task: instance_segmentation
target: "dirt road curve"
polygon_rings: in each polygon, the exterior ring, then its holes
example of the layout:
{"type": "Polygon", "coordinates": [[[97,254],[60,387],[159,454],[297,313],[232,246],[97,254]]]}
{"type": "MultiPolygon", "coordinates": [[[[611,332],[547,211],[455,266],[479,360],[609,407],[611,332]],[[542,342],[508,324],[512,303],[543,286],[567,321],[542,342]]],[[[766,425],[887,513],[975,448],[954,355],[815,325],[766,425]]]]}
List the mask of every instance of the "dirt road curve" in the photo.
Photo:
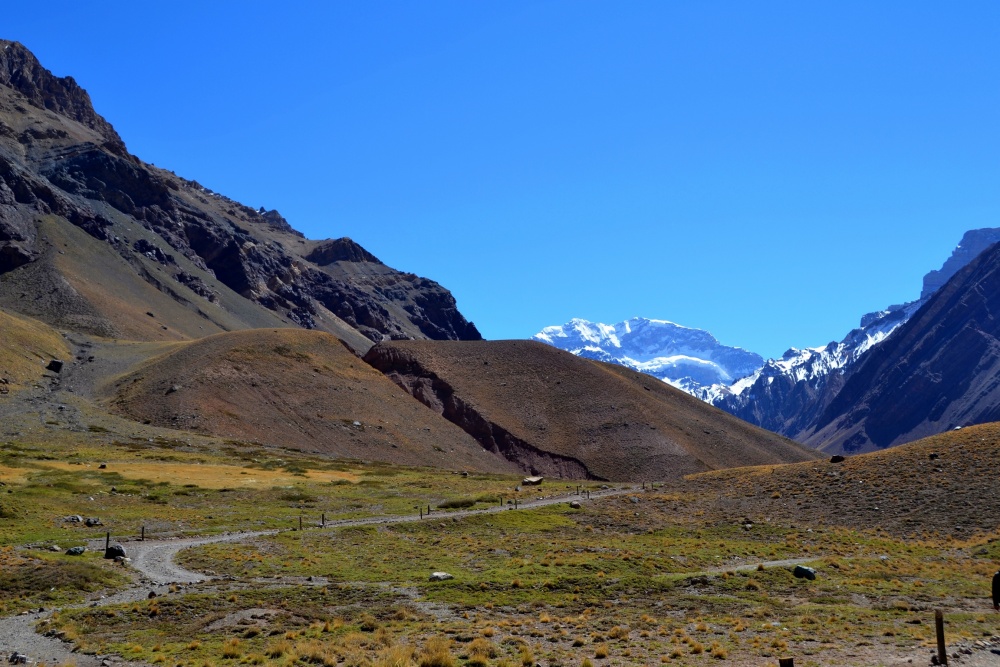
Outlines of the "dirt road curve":
{"type": "Polygon", "coordinates": [[[131,562],[131,566],[153,585],[161,585],[171,583],[198,583],[209,578],[205,575],[187,570],[177,565],[174,561],[176,554],[183,549],[213,543],[242,541],[265,535],[274,534],[278,531],[245,532],[228,534],[211,537],[170,540],[144,541],[128,543],[127,550],[131,562]]]}

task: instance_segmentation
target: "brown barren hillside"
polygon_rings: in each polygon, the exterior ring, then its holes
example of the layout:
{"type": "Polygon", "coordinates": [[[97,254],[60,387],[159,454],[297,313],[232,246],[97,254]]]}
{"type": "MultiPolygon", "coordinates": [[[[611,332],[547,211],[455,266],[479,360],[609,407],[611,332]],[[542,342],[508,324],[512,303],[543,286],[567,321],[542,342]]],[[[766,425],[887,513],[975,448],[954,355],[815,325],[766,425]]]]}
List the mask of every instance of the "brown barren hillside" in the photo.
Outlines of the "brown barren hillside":
{"type": "Polygon", "coordinates": [[[485,448],[517,462],[527,471],[554,476],[635,481],[673,479],[688,474],[726,467],[811,460],[815,455],[797,443],[750,425],[646,375],[620,367],[587,360],[534,341],[457,342],[435,341],[399,341],[377,344],[364,358],[424,403],[474,436],[485,448]]]}
{"type": "Polygon", "coordinates": [[[395,463],[500,472],[514,470],[513,465],[485,451],[462,430],[422,406],[348,350],[343,343],[326,333],[291,329],[260,329],[219,334],[188,343],[177,343],[172,350],[140,365],[106,386],[104,393],[113,411],[139,421],[206,434],[292,448],[339,457],[387,461],[395,463]]]}
{"type": "Polygon", "coordinates": [[[976,532],[986,533],[1000,529],[1000,500],[996,496],[997,462],[1000,458],[1000,423],[990,423],[941,434],[885,450],[846,458],[843,462],[833,463],[829,459],[792,465],[717,471],[691,477],[685,482],[686,488],[700,491],[690,497],[700,497],[707,520],[734,522],[746,517],[752,521],[789,521],[803,528],[824,524],[859,529],[882,529],[894,535],[921,538],[937,534],[966,539],[976,532]]]}

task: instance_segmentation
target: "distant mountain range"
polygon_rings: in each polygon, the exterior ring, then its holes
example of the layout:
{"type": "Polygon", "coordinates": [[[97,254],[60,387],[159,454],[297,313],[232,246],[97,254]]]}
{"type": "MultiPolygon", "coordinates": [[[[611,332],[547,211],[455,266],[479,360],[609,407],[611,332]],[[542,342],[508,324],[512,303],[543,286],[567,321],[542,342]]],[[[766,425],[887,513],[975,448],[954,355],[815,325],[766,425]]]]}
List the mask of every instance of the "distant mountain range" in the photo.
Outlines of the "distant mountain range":
{"type": "MultiPolygon", "coordinates": [[[[867,450],[886,445],[885,438],[866,439],[854,429],[849,433],[829,424],[832,418],[826,413],[857,368],[862,367],[873,351],[883,345],[967,265],[1000,240],[1000,229],[980,229],[967,232],[941,269],[929,272],[925,277],[920,299],[862,316],[860,326],[842,339],[821,347],[789,350],[779,359],[769,359],[747,372],[730,359],[749,360],[758,356],[744,350],[723,346],[709,333],[666,322],[637,318],[615,326],[576,320],[562,326],[547,327],[533,337],[576,354],[620,364],[649,373],[747,421],[805,443],[831,450],[867,450]],[[628,339],[633,328],[642,332],[636,345],[628,339]],[[714,373],[719,379],[706,382],[714,373]]],[[[966,296],[970,302],[984,297],[978,291],[966,296]]],[[[925,424],[919,435],[938,432],[925,424]]],[[[935,427],[940,430],[959,425],[947,422],[935,427]]],[[[842,410],[847,399],[837,401],[842,410]]],[[[975,367],[959,372],[975,373],[975,367]]],[[[951,316],[960,316],[953,310],[951,316]]]]}
{"type": "MultiPolygon", "coordinates": [[[[252,208],[132,155],[113,127],[93,109],[89,96],[72,78],[53,76],[22,44],[0,40],[0,436],[16,440],[37,427],[107,439],[107,445],[158,440],[181,443],[196,435],[225,450],[235,445],[299,449],[327,456],[457,469],[613,480],[664,481],[684,474],[728,467],[813,460],[817,454],[794,442],[726,414],[678,390],[621,367],[580,358],[534,341],[487,342],[460,312],[450,292],[432,280],[391,268],[349,238],[309,240],[276,211],[252,208]]],[[[714,377],[722,382],[743,371],[727,369],[714,377]]]]}

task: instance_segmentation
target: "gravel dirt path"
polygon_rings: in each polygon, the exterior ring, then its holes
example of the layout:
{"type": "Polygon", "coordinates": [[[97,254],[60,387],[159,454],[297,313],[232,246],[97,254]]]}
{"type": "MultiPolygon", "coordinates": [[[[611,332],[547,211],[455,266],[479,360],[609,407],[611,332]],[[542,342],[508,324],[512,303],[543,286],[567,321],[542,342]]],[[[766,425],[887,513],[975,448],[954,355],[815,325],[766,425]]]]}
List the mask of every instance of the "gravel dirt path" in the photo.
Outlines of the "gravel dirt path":
{"type": "MultiPolygon", "coordinates": [[[[214,543],[243,541],[278,533],[271,531],[229,533],[207,537],[160,540],[130,541],[124,543],[135,577],[134,585],[110,595],[102,595],[82,604],[66,607],[70,609],[124,603],[145,599],[151,591],[163,594],[170,584],[189,584],[202,582],[212,578],[204,574],[184,569],[174,562],[174,557],[183,549],[214,543]]],[[[27,655],[32,664],[57,664],[72,663],[79,667],[98,667],[107,658],[115,664],[137,666],[144,663],[126,662],[115,656],[91,656],[71,652],[72,644],[36,633],[34,626],[57,610],[46,609],[40,612],[0,618],[0,659],[6,660],[15,651],[27,655]]],[[[377,524],[387,524],[421,521],[420,515],[407,515],[327,522],[326,529],[332,529],[377,524]]],[[[423,520],[441,520],[501,512],[513,508],[497,506],[485,509],[441,512],[423,516],[423,520]]],[[[578,500],[583,504],[589,500],[581,496],[571,495],[536,499],[518,504],[519,508],[529,509],[578,500]]],[[[635,492],[633,488],[610,488],[591,493],[589,501],[635,492]]],[[[92,542],[89,548],[103,551],[104,541],[92,542]]]]}

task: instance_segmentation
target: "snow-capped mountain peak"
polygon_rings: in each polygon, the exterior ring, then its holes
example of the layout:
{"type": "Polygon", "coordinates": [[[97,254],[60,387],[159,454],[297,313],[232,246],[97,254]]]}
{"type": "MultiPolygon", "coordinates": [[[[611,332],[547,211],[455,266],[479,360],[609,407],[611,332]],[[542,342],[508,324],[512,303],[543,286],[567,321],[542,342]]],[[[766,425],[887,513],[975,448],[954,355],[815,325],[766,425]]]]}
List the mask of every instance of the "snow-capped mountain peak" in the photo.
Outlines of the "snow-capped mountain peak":
{"type": "Polygon", "coordinates": [[[670,321],[636,317],[611,325],[576,318],[563,325],[546,327],[532,338],[584,357],[615,363],[652,375],[690,393],[696,393],[703,388],[716,383],[729,383],[755,370],[764,361],[760,355],[735,347],[723,345],[707,331],[683,326],[670,321]]]}

